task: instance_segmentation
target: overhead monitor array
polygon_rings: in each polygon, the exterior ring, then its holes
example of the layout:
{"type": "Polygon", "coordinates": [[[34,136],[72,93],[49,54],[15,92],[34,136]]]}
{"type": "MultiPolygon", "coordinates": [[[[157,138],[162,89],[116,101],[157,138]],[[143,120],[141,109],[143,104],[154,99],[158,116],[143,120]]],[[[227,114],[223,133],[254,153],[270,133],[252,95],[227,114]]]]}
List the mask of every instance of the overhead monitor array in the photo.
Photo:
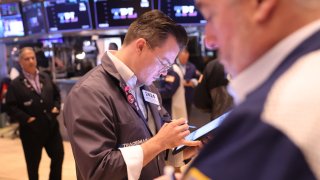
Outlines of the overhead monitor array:
{"type": "Polygon", "coordinates": [[[76,31],[96,29],[103,29],[124,27],[128,27],[137,17],[146,12],[154,9],[158,9],[169,15],[172,19],[181,24],[201,24],[205,22],[199,11],[195,8],[193,0],[52,0],[36,1],[29,1],[5,3],[0,3],[0,38],[48,33],[76,31]]]}

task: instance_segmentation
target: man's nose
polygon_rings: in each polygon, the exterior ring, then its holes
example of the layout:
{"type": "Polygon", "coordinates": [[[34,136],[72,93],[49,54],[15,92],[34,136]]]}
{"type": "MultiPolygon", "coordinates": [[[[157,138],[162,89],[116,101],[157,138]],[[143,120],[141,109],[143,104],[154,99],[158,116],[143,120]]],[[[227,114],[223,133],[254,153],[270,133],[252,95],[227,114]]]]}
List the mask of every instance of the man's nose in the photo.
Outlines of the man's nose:
{"type": "Polygon", "coordinates": [[[210,29],[210,28],[207,24],[205,27],[205,44],[207,49],[213,50],[218,48],[216,36],[212,29],[210,29]]]}
{"type": "Polygon", "coordinates": [[[29,58],[29,62],[35,62],[37,60],[34,58],[29,58]]]}

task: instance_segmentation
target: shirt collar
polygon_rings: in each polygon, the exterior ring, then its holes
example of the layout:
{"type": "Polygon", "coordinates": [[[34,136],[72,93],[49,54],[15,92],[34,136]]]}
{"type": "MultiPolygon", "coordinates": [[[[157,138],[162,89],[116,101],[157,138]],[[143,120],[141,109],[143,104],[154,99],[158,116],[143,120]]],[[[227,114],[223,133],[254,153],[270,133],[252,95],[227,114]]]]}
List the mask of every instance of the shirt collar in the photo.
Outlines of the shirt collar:
{"type": "Polygon", "coordinates": [[[113,63],[116,69],[122,78],[131,89],[133,89],[137,86],[137,82],[138,82],[137,78],[132,70],[120,60],[120,59],[113,55],[113,52],[116,52],[114,51],[107,51],[107,53],[109,57],[113,63]]]}
{"type": "Polygon", "coordinates": [[[37,76],[39,75],[39,71],[37,68],[36,73],[35,75],[34,75],[23,70],[22,71],[25,77],[29,79],[33,79],[37,76]]]}
{"type": "Polygon", "coordinates": [[[254,90],[264,82],[265,82],[270,75],[289,54],[291,52],[301,43],[308,37],[315,33],[316,31],[320,29],[320,19],[311,23],[296,31],[281,41],[277,44],[271,49],[263,55],[254,63],[234,78],[232,80],[229,85],[228,89],[230,93],[234,98],[235,104],[239,104],[245,100],[247,95],[254,90]],[[259,74],[259,76],[256,75],[259,74]]]}

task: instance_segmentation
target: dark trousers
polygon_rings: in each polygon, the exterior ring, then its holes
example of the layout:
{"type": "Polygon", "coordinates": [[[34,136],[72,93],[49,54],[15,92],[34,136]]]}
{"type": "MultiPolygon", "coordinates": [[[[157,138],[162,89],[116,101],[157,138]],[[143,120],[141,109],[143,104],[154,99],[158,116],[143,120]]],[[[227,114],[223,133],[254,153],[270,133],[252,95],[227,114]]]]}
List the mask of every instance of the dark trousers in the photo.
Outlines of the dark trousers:
{"type": "Polygon", "coordinates": [[[48,124],[41,124],[41,129],[39,132],[39,125],[33,127],[37,127],[37,131],[33,131],[32,129],[28,128],[20,128],[20,137],[22,142],[27,168],[29,180],[38,180],[39,178],[38,171],[42,153],[42,149],[44,148],[48,155],[51,160],[49,180],[61,180],[62,169],[62,165],[64,156],[64,152],[62,140],[59,130],[58,122],[52,127],[48,124]]]}

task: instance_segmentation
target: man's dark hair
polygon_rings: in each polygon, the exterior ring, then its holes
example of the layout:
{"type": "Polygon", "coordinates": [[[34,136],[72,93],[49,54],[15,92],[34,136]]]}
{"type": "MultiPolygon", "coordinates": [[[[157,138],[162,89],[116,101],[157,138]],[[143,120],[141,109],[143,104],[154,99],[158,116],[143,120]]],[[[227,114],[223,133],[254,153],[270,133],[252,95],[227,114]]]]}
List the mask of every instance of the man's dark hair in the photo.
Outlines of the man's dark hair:
{"type": "Polygon", "coordinates": [[[110,44],[109,42],[109,46],[108,49],[111,50],[118,50],[118,45],[116,43],[112,42],[110,44]]]}
{"type": "Polygon", "coordinates": [[[180,25],[176,23],[169,17],[162,12],[158,10],[153,10],[147,12],[143,14],[134,21],[130,26],[124,40],[124,45],[129,44],[136,39],[141,38],[146,39],[149,44],[153,47],[161,46],[168,37],[170,35],[176,38],[177,42],[179,46],[180,50],[184,48],[188,42],[188,38],[185,28],[180,25]]]}

